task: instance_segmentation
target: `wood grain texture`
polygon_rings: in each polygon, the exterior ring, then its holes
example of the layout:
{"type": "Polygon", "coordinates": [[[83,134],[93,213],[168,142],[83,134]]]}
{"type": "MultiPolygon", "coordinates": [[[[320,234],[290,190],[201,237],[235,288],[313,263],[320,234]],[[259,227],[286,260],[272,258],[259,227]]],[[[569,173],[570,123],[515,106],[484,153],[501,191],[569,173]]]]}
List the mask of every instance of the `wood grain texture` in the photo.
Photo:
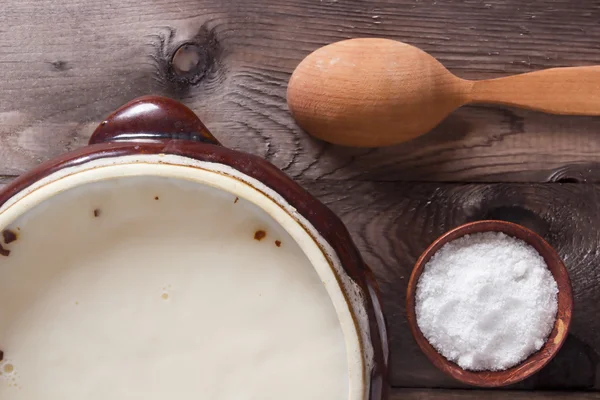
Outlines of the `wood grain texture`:
{"type": "MultiPolygon", "coordinates": [[[[349,0],[118,0],[3,0],[0,8],[0,186],[44,160],[85,144],[97,124],[117,107],[143,94],[162,94],[181,100],[193,109],[223,145],[262,156],[296,179],[341,216],[380,283],[391,342],[392,384],[405,387],[460,387],[433,367],[419,351],[408,330],[403,309],[406,285],[413,263],[430,242],[445,231],[464,222],[486,218],[508,219],[528,226],[546,238],[563,256],[573,281],[575,308],[571,334],[562,350],[547,368],[516,387],[520,389],[600,389],[600,323],[597,319],[600,303],[600,260],[598,224],[600,185],[459,184],[463,181],[500,182],[600,182],[600,118],[555,116],[501,107],[470,106],[458,110],[429,134],[399,146],[368,150],[337,147],[313,140],[295,125],[286,107],[285,92],[290,74],[303,57],[320,46],[351,37],[385,37],[413,44],[432,54],[461,79],[486,79],[551,67],[600,65],[600,6],[596,1],[544,0],[528,2],[517,0],[379,0],[373,1],[349,0]],[[170,58],[185,43],[185,59],[173,66],[170,58]],[[199,57],[188,54],[194,48],[199,57]],[[419,183],[397,181],[432,181],[419,183]]],[[[424,392],[414,389],[395,393],[394,398],[469,398],[474,392],[424,392]]],[[[501,398],[497,392],[486,392],[486,397],[501,398]]],[[[535,398],[527,392],[519,398],[535,398]]]]}
{"type": "Polygon", "coordinates": [[[586,400],[600,399],[600,393],[586,392],[541,392],[519,391],[492,391],[470,390],[451,390],[429,389],[395,389],[391,394],[390,400],[471,400],[484,398],[487,400],[547,400],[569,399],[586,400]]]}
{"type": "Polygon", "coordinates": [[[229,146],[263,156],[297,179],[460,181],[600,181],[600,118],[564,117],[498,107],[466,107],[455,112],[433,132],[410,143],[381,149],[369,150],[335,147],[313,140],[295,125],[285,105],[285,92],[290,73],[305,55],[324,44],[352,37],[387,37],[413,44],[432,54],[456,75],[468,79],[491,78],[550,67],[600,64],[600,9],[595,1],[544,0],[525,3],[519,0],[459,1],[261,0],[122,0],[91,1],[77,0],[3,0],[0,15],[0,175],[17,175],[44,160],[83,144],[99,121],[116,107],[141,94],[165,94],[181,100],[195,110],[220,141],[229,146]],[[190,46],[179,69],[170,64],[171,57],[182,44],[190,46]],[[198,52],[198,57],[189,54],[190,47],[198,52]]]}

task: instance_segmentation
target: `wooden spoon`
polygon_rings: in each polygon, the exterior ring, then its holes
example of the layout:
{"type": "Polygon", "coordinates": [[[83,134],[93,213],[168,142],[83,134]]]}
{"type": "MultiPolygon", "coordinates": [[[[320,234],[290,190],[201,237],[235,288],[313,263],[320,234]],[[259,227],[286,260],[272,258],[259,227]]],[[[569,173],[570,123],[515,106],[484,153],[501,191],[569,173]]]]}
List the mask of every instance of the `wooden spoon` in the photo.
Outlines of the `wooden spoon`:
{"type": "Polygon", "coordinates": [[[600,66],[556,68],[490,80],[472,81],[461,79],[451,73],[433,57],[416,47],[397,41],[373,38],[361,38],[337,42],[318,49],[306,57],[298,66],[290,79],[287,94],[289,109],[300,126],[313,136],[332,143],[351,146],[370,147],[389,145],[407,141],[431,130],[456,108],[469,103],[492,103],[519,107],[557,114],[584,115],[600,115],[600,66]]]}

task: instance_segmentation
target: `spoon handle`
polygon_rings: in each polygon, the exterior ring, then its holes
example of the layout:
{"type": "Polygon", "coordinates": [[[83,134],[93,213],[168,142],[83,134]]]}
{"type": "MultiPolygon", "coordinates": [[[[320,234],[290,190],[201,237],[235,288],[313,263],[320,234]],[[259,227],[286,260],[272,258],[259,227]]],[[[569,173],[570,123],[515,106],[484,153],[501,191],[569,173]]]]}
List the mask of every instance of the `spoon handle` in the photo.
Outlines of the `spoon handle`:
{"type": "Polygon", "coordinates": [[[577,115],[600,115],[600,66],[590,66],[586,67],[574,67],[556,68],[489,80],[472,81],[469,100],[475,103],[493,103],[541,111],[554,114],[577,115]]]}

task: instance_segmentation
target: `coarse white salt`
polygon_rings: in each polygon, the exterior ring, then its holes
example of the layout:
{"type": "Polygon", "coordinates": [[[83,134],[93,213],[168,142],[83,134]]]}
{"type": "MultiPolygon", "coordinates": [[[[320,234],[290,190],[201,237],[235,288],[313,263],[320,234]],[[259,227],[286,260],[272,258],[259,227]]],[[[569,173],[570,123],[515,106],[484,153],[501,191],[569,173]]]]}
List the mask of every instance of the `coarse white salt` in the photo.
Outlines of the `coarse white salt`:
{"type": "Polygon", "coordinates": [[[558,287],[544,260],[535,249],[521,240],[498,232],[484,232],[465,236],[448,243],[438,250],[426,265],[417,285],[416,296],[416,311],[417,323],[424,336],[439,353],[465,370],[480,371],[484,370],[499,371],[516,365],[541,348],[552,330],[556,318],[558,287]]]}

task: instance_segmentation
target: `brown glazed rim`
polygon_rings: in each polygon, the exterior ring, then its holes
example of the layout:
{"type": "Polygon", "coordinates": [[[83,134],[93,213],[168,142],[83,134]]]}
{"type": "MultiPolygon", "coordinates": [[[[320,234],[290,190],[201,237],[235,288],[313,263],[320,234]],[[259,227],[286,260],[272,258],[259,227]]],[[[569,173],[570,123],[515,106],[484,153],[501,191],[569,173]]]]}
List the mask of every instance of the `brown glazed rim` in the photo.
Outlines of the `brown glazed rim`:
{"type": "Polygon", "coordinates": [[[309,221],[334,250],[347,274],[362,290],[364,297],[363,305],[366,311],[369,323],[369,331],[374,353],[373,365],[370,376],[365,377],[370,384],[369,400],[384,400],[388,398],[389,387],[388,378],[388,347],[384,316],[381,308],[377,286],[371,272],[362,259],[345,226],[333,212],[273,165],[259,157],[222,147],[192,111],[181,103],[165,97],[155,96],[145,96],[133,100],[118,109],[103,121],[92,135],[89,146],[68,153],[42,164],[15,180],[0,192],[0,207],[13,196],[40,180],[62,169],[81,165],[98,159],[147,154],[147,155],[170,154],[202,161],[226,165],[261,182],[281,196],[305,218],[309,221]]]}
{"type": "Polygon", "coordinates": [[[410,329],[418,345],[426,356],[438,369],[457,380],[470,385],[482,387],[497,387],[509,385],[520,381],[532,375],[547,365],[557,353],[566,339],[571,322],[573,303],[571,284],[567,269],[556,252],[542,237],[530,230],[520,225],[504,221],[486,220],[464,224],[444,234],[431,244],[420,257],[415,265],[410,278],[407,291],[406,306],[407,317],[410,329]],[[465,235],[489,231],[501,232],[524,241],[536,249],[544,259],[556,282],[559,290],[558,297],[558,309],[555,324],[544,346],[537,352],[531,355],[523,362],[507,370],[494,372],[490,371],[477,372],[464,370],[438,353],[434,347],[429,343],[420,330],[416,321],[415,304],[416,286],[425,266],[433,255],[445,244],[465,235]]]}

